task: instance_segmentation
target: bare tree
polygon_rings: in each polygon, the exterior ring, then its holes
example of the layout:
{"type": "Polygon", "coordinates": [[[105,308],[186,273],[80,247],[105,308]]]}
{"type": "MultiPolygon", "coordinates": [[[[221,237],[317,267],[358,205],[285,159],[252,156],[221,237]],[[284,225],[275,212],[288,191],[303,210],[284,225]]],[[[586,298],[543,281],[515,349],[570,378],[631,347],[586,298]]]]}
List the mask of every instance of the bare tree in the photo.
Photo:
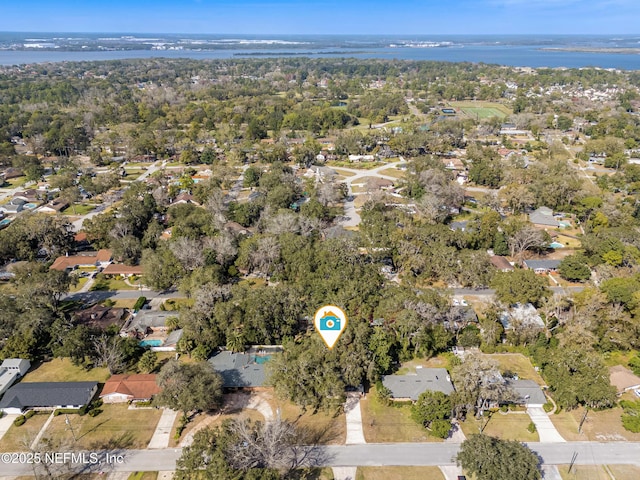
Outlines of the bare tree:
{"type": "Polygon", "coordinates": [[[102,336],[95,338],[93,342],[94,352],[94,361],[97,366],[107,367],[110,373],[114,374],[122,371],[125,366],[125,353],[123,352],[122,345],[123,340],[121,337],[117,336],[110,337],[106,335],[102,335],[102,336]]]}
{"type": "Polygon", "coordinates": [[[213,283],[207,283],[198,289],[195,296],[196,300],[192,310],[200,313],[209,314],[217,302],[228,300],[231,296],[231,289],[229,285],[217,285],[213,283]]]}
{"type": "Polygon", "coordinates": [[[250,261],[254,268],[266,275],[270,275],[274,270],[280,257],[280,246],[275,238],[271,237],[263,237],[258,240],[256,248],[250,255],[250,261]]]}
{"type": "Polygon", "coordinates": [[[185,237],[180,237],[170,243],[170,249],[183,266],[186,269],[192,271],[205,264],[205,258],[201,242],[198,240],[185,237]]]}
{"type": "Polygon", "coordinates": [[[521,259],[524,252],[532,248],[545,246],[544,236],[541,231],[532,226],[524,226],[508,238],[508,244],[511,252],[511,256],[516,258],[521,259]]]}
{"type": "Polygon", "coordinates": [[[226,264],[236,256],[237,252],[237,247],[232,236],[226,232],[215,237],[205,239],[204,244],[204,248],[212,248],[216,253],[216,260],[219,264],[224,265],[226,264]]]}

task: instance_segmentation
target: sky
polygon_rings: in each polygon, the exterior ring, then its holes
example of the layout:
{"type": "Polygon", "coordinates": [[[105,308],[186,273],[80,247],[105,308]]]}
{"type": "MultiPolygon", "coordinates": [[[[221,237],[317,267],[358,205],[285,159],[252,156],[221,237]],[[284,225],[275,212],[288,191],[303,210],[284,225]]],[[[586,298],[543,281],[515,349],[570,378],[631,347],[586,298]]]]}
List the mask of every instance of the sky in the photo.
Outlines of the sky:
{"type": "Polygon", "coordinates": [[[640,0],[320,0],[316,1],[292,0],[0,0],[0,31],[23,32],[106,32],[161,33],[258,34],[425,34],[640,34],[640,0]]]}

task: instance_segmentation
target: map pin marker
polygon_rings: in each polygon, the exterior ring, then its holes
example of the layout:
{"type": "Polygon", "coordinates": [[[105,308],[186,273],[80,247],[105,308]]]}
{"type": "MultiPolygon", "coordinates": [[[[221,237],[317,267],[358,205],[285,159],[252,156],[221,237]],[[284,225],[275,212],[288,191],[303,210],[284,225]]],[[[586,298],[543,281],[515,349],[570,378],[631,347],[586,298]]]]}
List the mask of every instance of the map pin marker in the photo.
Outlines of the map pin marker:
{"type": "Polygon", "coordinates": [[[315,314],[314,319],[314,324],[316,329],[329,349],[332,349],[346,327],[347,323],[347,317],[343,310],[333,305],[322,306],[315,314]]]}

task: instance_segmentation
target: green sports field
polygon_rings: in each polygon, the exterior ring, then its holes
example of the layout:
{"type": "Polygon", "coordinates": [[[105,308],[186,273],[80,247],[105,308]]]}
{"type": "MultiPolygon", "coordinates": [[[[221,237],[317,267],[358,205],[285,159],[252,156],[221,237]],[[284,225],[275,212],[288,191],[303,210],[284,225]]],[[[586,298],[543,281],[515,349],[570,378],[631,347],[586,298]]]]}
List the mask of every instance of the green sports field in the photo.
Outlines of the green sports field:
{"type": "Polygon", "coordinates": [[[501,104],[492,102],[476,102],[471,101],[467,102],[450,102],[451,107],[460,109],[464,114],[471,118],[478,119],[482,119],[494,117],[504,118],[512,113],[508,108],[501,104]]]}

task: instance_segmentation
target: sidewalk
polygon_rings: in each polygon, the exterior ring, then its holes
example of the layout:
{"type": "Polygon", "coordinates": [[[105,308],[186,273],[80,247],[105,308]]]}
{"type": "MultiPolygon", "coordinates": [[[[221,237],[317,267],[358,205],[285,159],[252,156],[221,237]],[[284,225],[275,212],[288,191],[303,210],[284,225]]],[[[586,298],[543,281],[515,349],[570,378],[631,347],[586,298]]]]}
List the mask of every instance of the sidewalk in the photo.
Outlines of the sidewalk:
{"type": "Polygon", "coordinates": [[[443,475],[446,480],[457,480],[459,475],[463,475],[462,468],[457,466],[439,466],[438,468],[440,469],[443,475]]]}
{"type": "Polygon", "coordinates": [[[33,450],[35,450],[38,444],[42,438],[47,428],[48,428],[54,417],[54,412],[52,412],[36,436],[32,443],[30,447],[33,450]]]}
{"type": "Polygon", "coordinates": [[[357,467],[332,467],[333,474],[334,476],[334,480],[355,480],[357,472],[357,467]]]}

